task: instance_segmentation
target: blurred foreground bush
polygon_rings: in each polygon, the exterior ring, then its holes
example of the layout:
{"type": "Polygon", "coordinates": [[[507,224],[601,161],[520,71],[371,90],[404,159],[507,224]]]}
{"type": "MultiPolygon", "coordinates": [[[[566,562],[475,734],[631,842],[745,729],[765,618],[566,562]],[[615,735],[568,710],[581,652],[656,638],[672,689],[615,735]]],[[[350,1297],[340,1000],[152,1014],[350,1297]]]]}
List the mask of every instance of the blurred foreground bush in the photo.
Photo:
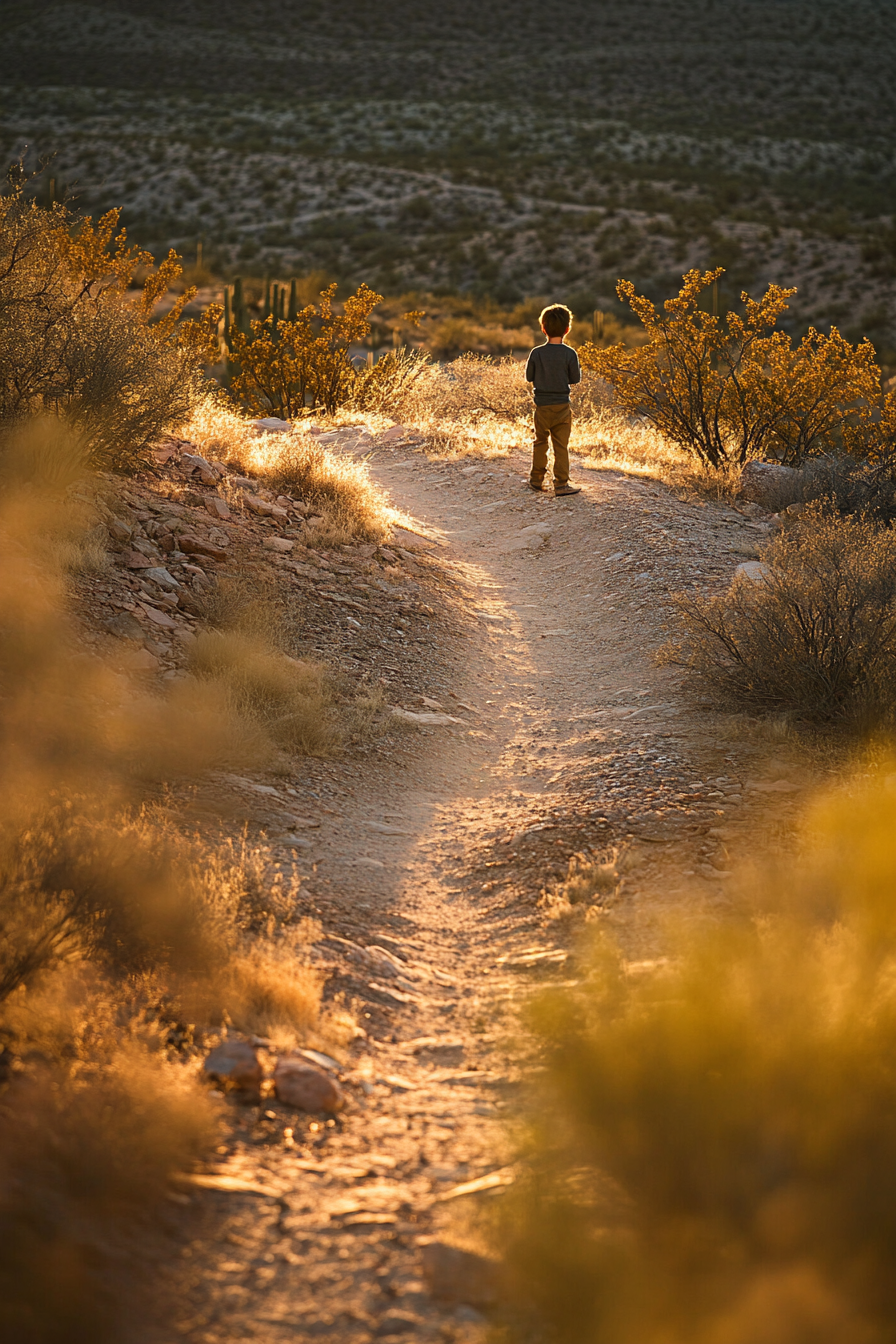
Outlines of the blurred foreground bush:
{"type": "Polygon", "coordinates": [[[167,1178],[206,1151],[216,1135],[215,1105],[196,1083],[202,1048],[231,1024],[241,1032],[270,1034],[288,1047],[318,1030],[322,981],[305,954],[315,931],[296,919],[297,885],[275,871],[265,847],[184,835],[164,811],[141,803],[147,783],[159,785],[257,751],[255,737],[219,688],[189,682],[163,696],[80,650],[67,617],[64,559],[90,521],[72,512],[69,495],[46,484],[66,477],[53,452],[71,455],[53,418],[18,444],[0,507],[0,1245],[0,1338],[30,1344],[100,1344],[125,1337],[125,1313],[159,1307],[139,1238],[165,1197],[167,1178]]]}
{"type": "Polygon", "coordinates": [[[598,943],[580,986],[543,995],[531,1016],[546,1062],[529,1131],[530,1178],[508,1209],[504,1230],[516,1296],[542,1318],[544,1337],[567,1344],[878,1344],[892,1338],[896,1293],[892,1264],[896,1214],[896,775],[884,772],[819,803],[808,819],[800,855],[783,872],[755,879],[756,916],[681,934],[670,962],[629,965],[608,939],[598,943]]]}
{"type": "Polygon", "coordinates": [[[187,289],[161,319],[152,323],[153,310],[181,269],[173,251],[157,270],[150,253],[128,247],[124,231],[117,232],[119,211],[109,211],[98,223],[72,215],[62,204],[45,211],[25,195],[26,176],[16,163],[9,172],[9,190],[0,197],[0,432],[14,430],[35,414],[49,412],[64,419],[84,460],[114,470],[135,468],[148,446],[166,426],[189,413],[204,393],[201,361],[217,358],[216,329],[221,309],[210,307],[202,323],[179,321],[184,307],[196,294],[187,289]],[[138,271],[147,275],[141,290],[128,293],[138,271]]]}
{"type": "Polygon", "coordinates": [[[839,516],[814,505],[802,515],[799,526],[780,535],[763,553],[764,569],[754,578],[737,578],[728,593],[712,596],[681,596],[677,600],[688,630],[685,640],[665,654],[668,660],[684,664],[725,697],[733,708],[784,712],[821,722],[837,722],[860,732],[892,723],[896,714],[896,532],[879,527],[864,515],[839,516]]]}

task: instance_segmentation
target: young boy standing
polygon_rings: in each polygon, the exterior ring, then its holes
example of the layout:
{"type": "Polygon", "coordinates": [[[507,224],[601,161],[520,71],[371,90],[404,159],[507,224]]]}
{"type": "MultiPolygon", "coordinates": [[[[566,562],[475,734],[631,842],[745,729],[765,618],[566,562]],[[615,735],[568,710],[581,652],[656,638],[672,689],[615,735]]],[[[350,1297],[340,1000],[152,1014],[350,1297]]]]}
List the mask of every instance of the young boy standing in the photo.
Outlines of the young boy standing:
{"type": "Polygon", "coordinates": [[[568,307],[559,304],[546,307],[540,315],[540,325],[547,339],[545,344],[534,348],[529,355],[526,367],[526,380],[534,385],[534,428],[533,461],[528,483],[532,490],[543,491],[548,459],[548,437],[552,443],[554,455],[553,482],[555,496],[579,494],[581,487],[570,484],[568,447],[572,425],[570,401],[570,385],[581,382],[581,371],[577,355],[564,341],[572,323],[572,314],[568,307]]]}

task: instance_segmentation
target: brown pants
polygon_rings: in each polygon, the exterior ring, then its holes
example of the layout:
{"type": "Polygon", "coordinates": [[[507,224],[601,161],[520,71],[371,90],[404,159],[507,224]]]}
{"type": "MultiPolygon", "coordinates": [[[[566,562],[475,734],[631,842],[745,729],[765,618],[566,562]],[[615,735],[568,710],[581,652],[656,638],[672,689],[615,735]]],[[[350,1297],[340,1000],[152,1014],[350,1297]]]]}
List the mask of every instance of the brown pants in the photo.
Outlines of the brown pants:
{"type": "Polygon", "coordinates": [[[530,480],[533,485],[540,486],[543,482],[546,474],[548,461],[548,440],[550,436],[554,454],[553,477],[555,488],[566,485],[569,479],[569,464],[568,447],[572,425],[571,406],[567,403],[536,406],[534,412],[534,422],[535,436],[533,446],[533,456],[530,480]]]}

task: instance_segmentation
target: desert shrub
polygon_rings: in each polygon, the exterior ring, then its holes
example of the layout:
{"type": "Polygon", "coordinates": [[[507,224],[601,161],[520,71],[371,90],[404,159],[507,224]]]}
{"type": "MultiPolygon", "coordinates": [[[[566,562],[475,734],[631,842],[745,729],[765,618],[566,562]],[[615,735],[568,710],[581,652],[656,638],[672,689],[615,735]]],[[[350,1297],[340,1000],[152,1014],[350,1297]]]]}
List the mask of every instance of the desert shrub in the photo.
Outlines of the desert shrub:
{"type": "Polygon", "coordinates": [[[438,410],[444,415],[457,417],[488,413],[501,420],[514,421],[527,413],[531,405],[531,391],[524,377],[525,369],[523,365],[509,357],[499,360],[469,352],[453,361],[445,370],[438,410]]]}
{"type": "Polygon", "coordinates": [[[583,365],[595,370],[613,386],[619,406],[646,418],[666,436],[713,468],[757,456],[774,456],[794,466],[813,453],[845,448],[860,453],[881,439],[881,422],[889,423],[893,409],[882,395],[873,346],[867,339],[855,348],[834,328],[828,336],[811,329],[795,349],[788,334],[774,328],[795,290],[771,285],[758,303],[743,292],[744,316],[731,311],[723,319],[700,309],[700,295],[725,273],[719,268],[709,272],[688,271],[679,295],[665,303],[661,313],[627,281],[619,281],[618,290],[642,322],[649,338],[640,349],[619,345],[603,350],[588,342],[578,350],[583,365]]]}
{"type": "Polygon", "coordinates": [[[351,398],[358,375],[349,357],[350,345],[364,340],[370,333],[369,315],[382,297],[364,284],[344,302],[342,314],[332,312],[337,285],[333,283],[320,294],[320,305],[308,305],[291,320],[253,320],[248,334],[233,323],[227,336],[232,361],[237,370],[230,383],[231,393],[250,411],[293,419],[303,414],[306,406],[318,407],[331,414],[351,398]]]}
{"type": "Polygon", "coordinates": [[[180,269],[173,252],[158,270],[153,268],[137,297],[129,296],[128,288],[138,270],[153,266],[152,255],[127,246],[124,230],[116,235],[118,211],[108,212],[95,227],[90,219],[77,219],[59,203],[47,212],[24,195],[25,176],[13,170],[10,192],[0,197],[0,430],[16,428],[40,411],[62,417],[74,432],[73,442],[87,461],[117,470],[135,467],[151,442],[168,425],[187,414],[203,394],[200,359],[208,356],[220,310],[211,309],[204,323],[178,323],[184,304],[196,294],[186,290],[162,321],[150,323],[154,307],[180,269]]]}
{"type": "Polygon", "coordinates": [[[307,1039],[317,1024],[321,982],[292,940],[297,886],[274,875],[268,850],[240,841],[218,847],[183,833],[166,809],[140,807],[142,784],[253,756],[233,754],[233,728],[272,748],[257,718],[275,715],[297,739],[305,729],[290,722],[290,696],[300,684],[315,692],[314,675],[290,666],[291,679],[256,657],[247,670],[226,664],[219,686],[189,678],[165,697],[138,691],[126,678],[81,652],[71,635],[58,534],[73,544],[88,518],[74,522],[64,494],[45,494],[25,461],[17,480],[8,476],[0,507],[0,1164],[0,1336],[36,1344],[121,1339],[122,1310],[157,1306],[141,1238],[170,1174],[206,1151],[214,1136],[214,1112],[196,1084],[192,1052],[228,1021],[279,1025],[295,1039],[307,1039]]]}
{"type": "Polygon", "coordinates": [[[565,1344],[746,1344],[765,1339],[791,1344],[884,1340],[890,1335],[896,1300],[891,1264],[896,1221],[896,1071],[892,1062],[896,1048],[896,847],[891,780],[855,780],[843,794],[822,801],[809,818],[798,856],[754,880],[758,916],[678,930],[666,964],[630,965],[608,937],[596,943],[576,985],[542,996],[529,1018],[543,1052],[528,1114],[527,1178],[506,1209],[500,1232],[524,1329],[565,1344]]]}
{"type": "Polygon", "coordinates": [[[816,503],[842,514],[863,514],[870,522],[886,526],[896,520],[896,479],[891,461],[873,462],[846,457],[823,456],[804,463],[796,480],[792,497],[786,502],[816,503]]]}
{"type": "Polygon", "coordinates": [[[687,638],[668,656],[685,664],[736,707],[787,712],[820,721],[838,721],[863,728],[890,721],[896,709],[896,533],[879,529],[862,516],[825,515],[816,505],[804,518],[803,525],[777,538],[764,553],[765,570],[759,581],[737,580],[725,596],[679,597],[678,604],[687,628],[687,638]]]}

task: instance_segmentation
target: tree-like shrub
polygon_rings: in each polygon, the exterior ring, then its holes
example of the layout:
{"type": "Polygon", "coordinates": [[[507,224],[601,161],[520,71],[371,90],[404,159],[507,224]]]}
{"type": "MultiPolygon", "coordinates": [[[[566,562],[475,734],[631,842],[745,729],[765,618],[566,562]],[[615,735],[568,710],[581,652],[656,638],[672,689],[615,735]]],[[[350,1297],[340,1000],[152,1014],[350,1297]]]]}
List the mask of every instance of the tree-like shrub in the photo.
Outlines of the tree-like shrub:
{"type": "Polygon", "coordinates": [[[620,298],[628,302],[646,330],[648,342],[640,347],[617,345],[603,350],[588,342],[578,350],[583,366],[597,371],[613,388],[620,408],[649,420],[668,438],[713,468],[759,456],[772,456],[794,466],[818,451],[886,452],[895,440],[893,398],[883,398],[873,347],[867,339],[854,348],[835,328],[827,336],[812,328],[797,347],[776,325],[796,290],[771,285],[758,302],[743,292],[744,315],[730,311],[723,319],[700,307],[700,295],[716,283],[725,270],[687,272],[680,294],[666,301],[661,312],[625,279],[616,287],[620,298]]]}
{"type": "Polygon", "coordinates": [[[46,211],[25,195],[26,176],[13,164],[7,194],[0,196],[0,430],[12,430],[37,413],[49,412],[65,420],[86,460],[104,468],[129,469],[141,461],[147,447],[169,423],[187,415],[202,394],[201,361],[217,357],[216,327],[221,309],[210,308],[203,323],[180,321],[183,308],[195,295],[194,289],[184,292],[160,321],[151,321],[156,305],[181,270],[174,252],[156,269],[151,254],[128,245],[124,230],[118,231],[119,211],[111,211],[96,223],[76,217],[58,202],[46,211]],[[129,291],[137,272],[150,270],[140,291],[129,291]]]}
{"type": "Polygon", "coordinates": [[[879,528],[862,515],[841,516],[823,511],[817,504],[804,513],[800,526],[781,535],[764,552],[765,569],[758,579],[737,578],[728,594],[678,598],[688,635],[667,657],[691,668],[734,707],[792,713],[819,721],[838,721],[863,728],[893,721],[896,710],[896,533],[879,528]]]}

